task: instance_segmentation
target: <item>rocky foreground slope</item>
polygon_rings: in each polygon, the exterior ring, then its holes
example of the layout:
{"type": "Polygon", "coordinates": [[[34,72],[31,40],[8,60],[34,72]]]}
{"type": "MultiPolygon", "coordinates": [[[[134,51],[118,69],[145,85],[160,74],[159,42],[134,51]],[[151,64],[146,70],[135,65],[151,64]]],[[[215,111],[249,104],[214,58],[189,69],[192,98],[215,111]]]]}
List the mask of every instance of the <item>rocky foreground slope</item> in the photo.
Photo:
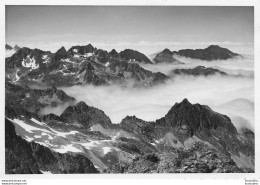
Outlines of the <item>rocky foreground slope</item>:
{"type": "MultiPolygon", "coordinates": [[[[118,124],[113,124],[109,118],[103,111],[82,102],[69,106],[60,116],[52,114],[40,115],[31,111],[29,107],[23,106],[17,103],[9,104],[7,101],[5,110],[6,122],[6,173],[38,173],[48,171],[52,173],[90,173],[94,172],[109,173],[182,173],[239,172],[254,172],[254,136],[250,130],[239,133],[227,116],[215,112],[206,105],[192,104],[185,98],[183,101],[174,105],[164,117],[152,122],[148,122],[132,116],[127,116],[118,124]]],[[[46,94],[39,93],[39,99],[46,94]]]]}

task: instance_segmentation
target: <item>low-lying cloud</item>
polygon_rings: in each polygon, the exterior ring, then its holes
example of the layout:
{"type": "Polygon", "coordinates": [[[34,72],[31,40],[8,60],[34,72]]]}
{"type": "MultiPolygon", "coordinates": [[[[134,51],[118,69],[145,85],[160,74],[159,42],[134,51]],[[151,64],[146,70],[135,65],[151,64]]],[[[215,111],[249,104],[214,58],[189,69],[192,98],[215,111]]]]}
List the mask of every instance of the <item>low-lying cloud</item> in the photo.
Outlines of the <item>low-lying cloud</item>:
{"type": "MultiPolygon", "coordinates": [[[[111,119],[113,123],[120,123],[121,120],[128,115],[134,115],[142,119],[149,121],[154,121],[164,116],[176,102],[181,102],[185,97],[192,103],[198,103],[207,105],[215,111],[229,116],[237,128],[246,127],[254,130],[254,78],[229,76],[214,75],[206,77],[202,76],[197,77],[191,76],[176,76],[165,83],[148,88],[134,88],[130,86],[122,86],[114,84],[107,86],[95,86],[91,85],[67,87],[61,88],[70,96],[75,97],[77,101],[84,101],[89,105],[103,110],[111,119]]],[[[240,70],[253,71],[252,61],[238,62],[234,60],[226,63],[222,62],[218,63],[216,61],[208,64],[208,65],[212,65],[232,71],[240,70]]],[[[174,67],[174,65],[166,64],[158,64],[160,65],[142,66],[147,69],[155,71],[161,71],[165,73],[174,67]]],[[[52,112],[58,115],[67,107],[63,106],[62,107],[54,108],[47,110],[48,113],[52,112]]],[[[196,66],[190,61],[183,65],[179,65],[178,68],[181,66],[196,66]]],[[[200,63],[196,63],[196,65],[201,65],[201,61],[200,63]]]]}

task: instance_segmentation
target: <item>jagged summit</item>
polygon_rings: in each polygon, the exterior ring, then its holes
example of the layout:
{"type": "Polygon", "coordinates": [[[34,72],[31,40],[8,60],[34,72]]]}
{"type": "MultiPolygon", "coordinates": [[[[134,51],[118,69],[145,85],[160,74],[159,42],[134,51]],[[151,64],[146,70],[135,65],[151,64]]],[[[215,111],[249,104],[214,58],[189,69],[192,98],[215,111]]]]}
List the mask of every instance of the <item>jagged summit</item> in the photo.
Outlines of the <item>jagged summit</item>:
{"type": "Polygon", "coordinates": [[[68,106],[60,116],[64,121],[71,123],[75,123],[83,125],[83,127],[88,128],[96,124],[100,124],[104,127],[107,127],[111,125],[112,124],[110,118],[101,110],[94,107],[92,107],[86,104],[85,102],[81,101],[74,106],[68,106]]]}
{"type": "Polygon", "coordinates": [[[162,52],[166,54],[171,55],[173,53],[167,48],[165,48],[162,52]]]}
{"type": "Polygon", "coordinates": [[[120,52],[119,54],[121,58],[128,60],[133,59],[136,61],[144,63],[152,63],[148,57],[147,57],[143,54],[135,50],[129,49],[125,49],[125,50],[120,52]]]}
{"type": "Polygon", "coordinates": [[[171,51],[167,48],[166,48],[161,52],[159,53],[155,56],[154,61],[156,63],[167,63],[178,64],[182,64],[182,62],[181,62],[174,57],[173,56],[173,52],[171,51]]]}
{"type": "Polygon", "coordinates": [[[213,48],[222,48],[218,45],[211,45],[206,48],[206,49],[213,48]]]}
{"type": "Polygon", "coordinates": [[[78,46],[72,46],[67,52],[68,55],[80,54],[83,55],[87,53],[94,53],[97,49],[90,44],[83,46],[76,45],[78,46]]]}
{"type": "Polygon", "coordinates": [[[108,53],[114,58],[118,58],[119,57],[119,53],[114,49],[113,49],[108,53]]]}
{"type": "Polygon", "coordinates": [[[61,53],[66,52],[66,50],[64,46],[61,47],[61,48],[56,51],[56,53],[58,53],[63,52],[61,53]]]}
{"type": "Polygon", "coordinates": [[[190,49],[185,49],[177,51],[173,51],[173,55],[174,54],[178,55],[195,59],[206,60],[206,61],[217,60],[226,60],[240,55],[229,50],[225,48],[223,48],[217,45],[210,45],[210,46],[204,49],[194,49],[196,50],[190,49]]]}
{"type": "Polygon", "coordinates": [[[16,51],[17,51],[22,48],[17,45],[15,45],[13,49],[16,51]]]}
{"type": "Polygon", "coordinates": [[[165,116],[164,119],[166,126],[169,126],[181,129],[182,130],[188,134],[193,135],[194,135],[195,132],[200,131],[207,132],[212,129],[223,129],[228,132],[232,134],[236,134],[237,132],[236,128],[235,128],[230,119],[226,116],[215,112],[207,106],[198,104],[191,104],[186,97],[183,101],[174,105],[165,116]]]}
{"type": "Polygon", "coordinates": [[[198,66],[194,68],[175,69],[171,71],[172,76],[173,75],[185,75],[202,76],[206,76],[218,74],[222,75],[226,75],[228,74],[220,70],[209,67],[202,66],[198,66]]]}
{"type": "Polygon", "coordinates": [[[10,46],[11,45],[6,44],[5,47],[6,50],[12,50],[14,48],[10,46]]]}

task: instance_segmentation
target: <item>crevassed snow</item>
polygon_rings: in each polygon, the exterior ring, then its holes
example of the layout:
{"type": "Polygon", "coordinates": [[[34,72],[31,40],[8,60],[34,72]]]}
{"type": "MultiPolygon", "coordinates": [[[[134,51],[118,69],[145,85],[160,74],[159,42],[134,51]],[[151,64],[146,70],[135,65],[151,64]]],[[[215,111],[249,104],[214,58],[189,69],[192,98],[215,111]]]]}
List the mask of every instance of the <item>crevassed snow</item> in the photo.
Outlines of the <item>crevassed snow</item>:
{"type": "Polygon", "coordinates": [[[15,123],[19,125],[27,131],[27,132],[32,133],[34,133],[31,131],[36,130],[38,130],[38,128],[32,126],[25,123],[24,122],[24,121],[17,119],[16,118],[12,120],[12,119],[7,118],[8,120],[15,123]]]}
{"type": "Polygon", "coordinates": [[[49,133],[51,133],[51,132],[45,129],[40,128],[32,126],[28,124],[27,124],[22,120],[16,119],[16,118],[12,120],[13,119],[7,118],[8,120],[14,123],[19,125],[20,126],[28,132],[31,133],[33,133],[33,131],[41,131],[49,133]]]}
{"type": "Polygon", "coordinates": [[[105,155],[106,154],[112,150],[111,147],[103,147],[103,151],[105,155]]]}
{"type": "Polygon", "coordinates": [[[43,125],[45,124],[39,121],[34,118],[31,118],[30,120],[37,124],[42,125],[43,125]]]}
{"type": "Polygon", "coordinates": [[[68,135],[75,135],[75,134],[80,132],[76,131],[64,132],[60,132],[50,128],[53,132],[55,132],[56,135],[62,137],[66,137],[68,135]]]}
{"type": "Polygon", "coordinates": [[[26,58],[27,59],[23,59],[22,64],[22,66],[27,68],[31,68],[32,70],[35,69],[39,68],[39,64],[36,64],[35,58],[34,57],[30,58],[29,54],[26,58]]]}
{"type": "Polygon", "coordinates": [[[66,153],[70,151],[70,152],[74,152],[79,153],[77,152],[82,152],[82,151],[75,147],[71,144],[67,145],[62,145],[61,148],[53,148],[53,150],[55,150],[57,152],[62,153],[66,153]]]}

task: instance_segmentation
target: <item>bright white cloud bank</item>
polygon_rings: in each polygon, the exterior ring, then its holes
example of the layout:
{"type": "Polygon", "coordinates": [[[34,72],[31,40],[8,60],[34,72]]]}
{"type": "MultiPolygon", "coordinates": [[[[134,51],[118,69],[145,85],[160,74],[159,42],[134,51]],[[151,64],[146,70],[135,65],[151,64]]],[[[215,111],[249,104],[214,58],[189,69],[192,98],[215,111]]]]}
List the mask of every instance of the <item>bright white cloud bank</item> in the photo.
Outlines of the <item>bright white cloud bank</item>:
{"type": "Polygon", "coordinates": [[[67,94],[74,97],[79,101],[84,101],[89,105],[102,109],[111,119],[115,123],[119,123],[126,115],[135,115],[138,117],[148,121],[153,121],[165,115],[176,102],[179,102],[186,98],[192,103],[198,103],[208,105],[214,110],[229,116],[237,127],[245,126],[254,129],[254,83],[253,70],[254,66],[252,57],[247,57],[242,59],[240,58],[232,60],[223,61],[205,62],[188,59],[182,60],[187,64],[177,66],[168,64],[154,65],[143,65],[143,67],[153,71],[161,71],[166,73],[175,68],[186,67],[194,67],[198,65],[213,66],[223,70],[230,74],[244,73],[249,74],[242,77],[222,76],[216,75],[208,77],[179,76],[172,79],[163,84],[149,88],[126,88],[116,85],[96,87],[91,85],[85,86],[75,86],[63,89],[67,94]]]}

